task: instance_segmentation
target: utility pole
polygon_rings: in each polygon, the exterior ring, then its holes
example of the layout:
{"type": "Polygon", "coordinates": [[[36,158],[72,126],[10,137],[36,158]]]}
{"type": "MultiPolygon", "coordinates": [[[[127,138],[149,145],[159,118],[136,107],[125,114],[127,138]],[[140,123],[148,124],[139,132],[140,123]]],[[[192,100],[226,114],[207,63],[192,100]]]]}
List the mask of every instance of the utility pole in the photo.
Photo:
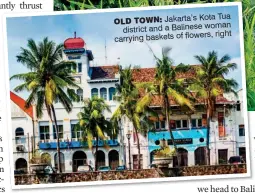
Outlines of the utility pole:
{"type": "Polygon", "coordinates": [[[224,104],[224,108],[223,121],[224,137],[226,136],[225,120],[225,114],[226,108],[226,104],[224,104]]]}
{"type": "Polygon", "coordinates": [[[33,136],[29,137],[31,138],[31,146],[32,152],[31,150],[32,153],[32,157],[34,152],[34,147],[33,136]]]}
{"type": "Polygon", "coordinates": [[[28,145],[28,152],[27,150],[28,154],[28,158],[30,162],[30,140],[29,133],[27,133],[28,145]]]}
{"type": "Polygon", "coordinates": [[[105,65],[107,65],[107,52],[106,39],[105,40],[105,65]]]}
{"type": "Polygon", "coordinates": [[[27,133],[28,145],[28,152],[27,150],[28,154],[28,168],[27,171],[29,175],[30,173],[30,160],[31,162],[30,155],[30,144],[29,133],[27,133]]]}

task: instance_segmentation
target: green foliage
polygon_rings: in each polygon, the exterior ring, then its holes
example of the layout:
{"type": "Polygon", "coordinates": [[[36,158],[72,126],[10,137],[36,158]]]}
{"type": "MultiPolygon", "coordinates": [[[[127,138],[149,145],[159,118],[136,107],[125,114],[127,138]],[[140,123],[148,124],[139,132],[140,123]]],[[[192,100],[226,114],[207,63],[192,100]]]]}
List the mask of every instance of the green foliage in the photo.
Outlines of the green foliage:
{"type": "Polygon", "coordinates": [[[254,33],[255,25],[255,2],[253,1],[246,0],[245,4],[243,5],[244,9],[244,38],[245,54],[246,74],[247,95],[247,100],[248,110],[250,111],[254,111],[255,109],[255,36],[254,38],[255,31],[254,33]]]}
{"type": "Polygon", "coordinates": [[[142,104],[146,106],[149,106],[154,96],[161,97],[163,102],[162,104],[162,113],[166,119],[166,129],[169,131],[171,139],[173,139],[173,146],[176,151],[177,147],[174,141],[174,137],[171,128],[169,127],[170,123],[171,102],[172,100],[177,104],[183,107],[187,107],[194,112],[193,99],[189,91],[183,87],[183,80],[177,77],[177,73],[184,73],[191,69],[189,65],[180,64],[174,67],[172,59],[169,56],[169,52],[171,51],[171,47],[164,47],[162,50],[162,57],[158,58],[150,48],[151,51],[156,61],[156,72],[155,77],[153,82],[149,83],[142,84],[138,84],[140,88],[142,88],[146,91],[144,96],[138,101],[138,105],[142,104]]]}
{"type": "Polygon", "coordinates": [[[106,112],[110,112],[110,108],[109,107],[102,98],[94,97],[92,99],[88,99],[84,100],[84,105],[81,111],[78,115],[79,121],[75,127],[75,129],[83,131],[83,141],[87,143],[90,149],[92,149],[92,143],[95,136],[98,139],[104,140],[106,139],[105,134],[106,134],[111,137],[115,138],[117,135],[117,131],[113,129],[110,122],[105,118],[104,114],[105,110],[106,112]]]}
{"type": "MultiPolygon", "coordinates": [[[[10,79],[16,79],[24,81],[13,90],[19,92],[25,90],[29,91],[29,95],[25,103],[25,108],[29,108],[33,105],[36,105],[36,114],[37,118],[41,118],[43,115],[43,109],[46,108],[49,117],[52,122],[54,118],[54,124],[57,129],[56,133],[57,135],[57,141],[59,138],[56,115],[55,113],[54,104],[57,101],[59,101],[67,112],[71,112],[73,106],[72,102],[78,99],[78,97],[74,89],[80,87],[76,85],[74,77],[71,76],[71,69],[76,67],[76,63],[62,60],[62,55],[64,47],[63,44],[56,45],[56,42],[50,41],[47,37],[37,44],[33,39],[29,39],[27,44],[27,48],[20,47],[21,51],[16,57],[18,62],[22,64],[28,68],[29,72],[20,74],[13,75],[10,79]]],[[[60,168],[60,154],[59,143],[57,143],[58,155],[58,163],[60,168]]]]}
{"type": "Polygon", "coordinates": [[[75,79],[70,75],[71,73],[70,69],[77,66],[74,62],[67,61],[63,61],[62,58],[63,44],[56,45],[53,41],[48,40],[48,38],[44,38],[42,41],[37,44],[33,39],[29,39],[27,44],[27,48],[21,47],[21,52],[17,56],[17,61],[27,67],[30,71],[26,73],[18,74],[12,76],[9,80],[16,79],[21,80],[24,82],[16,87],[13,91],[19,92],[25,90],[29,92],[30,94],[25,103],[25,107],[28,108],[34,104],[36,104],[36,114],[39,119],[43,114],[44,104],[52,121],[52,108],[55,101],[60,101],[68,113],[72,110],[72,101],[77,100],[77,95],[73,88],[79,88],[79,86],[75,84],[75,79]]]}
{"type": "MultiPolygon", "coordinates": [[[[132,74],[135,70],[140,70],[136,67],[132,69],[130,64],[130,66],[123,70],[121,66],[119,71],[120,75],[120,83],[116,87],[117,92],[114,98],[120,104],[116,110],[113,114],[111,121],[112,121],[115,128],[117,129],[119,128],[122,117],[127,117],[129,121],[131,121],[135,132],[137,135],[137,137],[138,159],[140,158],[140,154],[139,133],[144,134],[144,136],[151,127],[152,127],[153,123],[149,118],[149,116],[157,116],[153,110],[148,107],[147,103],[139,103],[140,95],[139,90],[136,86],[133,81],[132,74]]],[[[138,167],[140,170],[140,161],[138,160],[138,167]]]]}
{"type": "Polygon", "coordinates": [[[157,95],[163,97],[164,104],[163,106],[165,110],[166,106],[165,102],[170,103],[169,96],[173,100],[178,104],[182,106],[186,106],[193,110],[194,110],[191,99],[192,98],[189,92],[185,89],[183,89],[183,79],[177,77],[178,72],[179,73],[183,73],[187,72],[190,68],[190,66],[188,65],[181,64],[174,66],[173,63],[172,59],[168,57],[170,50],[171,52],[171,48],[165,46],[162,50],[162,58],[158,58],[153,52],[151,49],[150,49],[156,61],[156,70],[155,81],[151,83],[139,84],[138,83],[138,87],[142,87],[146,90],[146,94],[143,98],[138,101],[142,103],[145,99],[147,101],[147,105],[150,103],[154,95],[157,95]],[[169,101],[164,101],[167,99],[169,101]]]}
{"type": "Polygon", "coordinates": [[[174,148],[171,150],[169,146],[165,146],[167,147],[162,147],[158,150],[155,150],[154,157],[157,158],[166,158],[171,157],[177,154],[176,153],[176,152],[174,148]]]}
{"type": "Polygon", "coordinates": [[[149,120],[149,116],[156,116],[152,109],[149,108],[145,98],[143,101],[140,101],[140,95],[139,90],[134,83],[132,77],[132,72],[136,70],[140,71],[137,67],[132,69],[130,64],[130,66],[125,69],[120,68],[120,84],[117,84],[116,91],[117,89],[116,95],[114,98],[114,100],[118,101],[120,104],[116,111],[114,113],[112,117],[112,121],[114,125],[118,126],[118,122],[120,121],[122,116],[126,116],[133,124],[134,128],[137,129],[138,132],[142,133],[146,133],[149,129],[153,123],[149,120]]]}
{"type": "Polygon", "coordinates": [[[190,90],[194,91],[195,97],[199,99],[203,99],[205,105],[208,113],[208,116],[212,117],[214,112],[215,108],[216,97],[224,93],[232,93],[236,94],[236,89],[238,86],[237,82],[233,79],[227,79],[226,77],[230,71],[237,69],[237,64],[233,63],[230,63],[231,57],[225,54],[222,58],[218,58],[217,52],[213,51],[208,53],[208,56],[204,57],[205,56],[195,56],[195,59],[202,65],[193,67],[196,77],[192,78],[192,83],[189,87],[190,90]]]}
{"type": "Polygon", "coordinates": [[[40,154],[39,150],[38,152],[37,150],[32,156],[31,160],[30,158],[30,163],[33,164],[43,164],[43,163],[47,164],[51,164],[51,158],[50,154],[46,153],[40,154]]]}
{"type": "Polygon", "coordinates": [[[244,33],[245,51],[247,82],[247,94],[248,110],[255,111],[255,97],[254,99],[255,91],[254,76],[255,72],[253,68],[254,64],[254,47],[255,43],[254,38],[254,31],[255,23],[254,25],[255,11],[255,0],[54,0],[54,11],[72,10],[95,9],[114,8],[131,7],[154,6],[174,5],[190,3],[208,3],[231,2],[242,2],[243,9],[244,25],[244,33]]]}

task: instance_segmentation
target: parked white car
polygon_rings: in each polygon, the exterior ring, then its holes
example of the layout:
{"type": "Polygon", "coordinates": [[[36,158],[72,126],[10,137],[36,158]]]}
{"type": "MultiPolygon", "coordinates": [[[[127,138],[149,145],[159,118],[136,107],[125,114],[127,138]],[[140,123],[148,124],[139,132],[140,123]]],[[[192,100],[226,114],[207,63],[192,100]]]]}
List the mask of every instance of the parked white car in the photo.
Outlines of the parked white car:
{"type": "Polygon", "coordinates": [[[88,165],[81,165],[80,167],[79,165],[77,171],[80,172],[92,172],[93,170],[92,166],[88,165]]]}

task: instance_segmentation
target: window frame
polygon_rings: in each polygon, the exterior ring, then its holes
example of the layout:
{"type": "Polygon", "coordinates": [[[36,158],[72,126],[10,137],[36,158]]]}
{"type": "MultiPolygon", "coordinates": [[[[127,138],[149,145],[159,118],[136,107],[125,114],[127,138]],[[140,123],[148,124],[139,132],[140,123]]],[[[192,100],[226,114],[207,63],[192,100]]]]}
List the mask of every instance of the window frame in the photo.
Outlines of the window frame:
{"type": "Polygon", "coordinates": [[[40,140],[45,140],[43,141],[48,140],[50,139],[50,129],[49,125],[39,125],[40,140]],[[47,127],[48,129],[47,133],[45,129],[47,127]],[[41,129],[43,126],[44,131],[43,129],[43,133],[41,129]],[[43,134],[44,137],[43,138],[41,137],[43,134]]]}
{"type": "Polygon", "coordinates": [[[113,99],[116,93],[116,88],[115,87],[111,87],[107,90],[109,90],[109,100],[112,101],[113,101],[113,99]],[[114,89],[114,92],[113,92],[110,90],[114,89]]]}
{"type": "Polygon", "coordinates": [[[239,125],[238,127],[238,131],[239,137],[245,137],[245,130],[244,125],[239,125]],[[241,135],[240,136],[240,134],[241,134],[241,135]]]}
{"type": "Polygon", "coordinates": [[[17,127],[15,131],[15,143],[18,144],[22,144],[26,143],[26,139],[24,131],[25,130],[21,127],[17,127]],[[16,131],[19,129],[21,131],[16,131]]]}
{"type": "MultiPolygon", "coordinates": [[[[59,130],[58,132],[59,136],[59,139],[64,139],[64,129],[63,124],[59,124],[57,125],[59,130]],[[62,131],[60,130],[62,127],[62,131]],[[62,136],[63,137],[60,136],[61,134],[62,136]]],[[[53,125],[53,139],[57,140],[55,139],[57,139],[57,135],[55,127],[55,125],[53,125]]]]}
{"type": "Polygon", "coordinates": [[[83,100],[83,89],[77,89],[76,93],[79,98],[78,97],[78,102],[82,102],[83,100]],[[80,93],[78,92],[81,91],[80,93]]]}
{"type": "Polygon", "coordinates": [[[100,96],[99,95],[99,89],[97,88],[92,88],[91,91],[91,98],[96,97],[100,96]],[[95,94],[96,92],[96,96],[95,94]],[[95,92],[94,93],[94,91],[95,91],[95,92]]]}
{"type": "Polygon", "coordinates": [[[77,64],[77,72],[80,73],[82,72],[82,64],[83,63],[79,62],[77,64]]]}
{"type": "Polygon", "coordinates": [[[73,128],[77,125],[76,124],[72,124],[71,122],[71,139],[81,139],[83,135],[83,131],[81,129],[76,131],[75,132],[75,128],[73,128]],[[78,132],[80,136],[79,138],[78,136],[78,132]]]}
{"type": "Polygon", "coordinates": [[[107,89],[105,87],[101,87],[103,88],[100,88],[99,92],[100,94],[100,98],[105,99],[103,100],[107,100],[107,89]],[[105,91],[105,93],[103,92],[101,91],[105,91]]]}

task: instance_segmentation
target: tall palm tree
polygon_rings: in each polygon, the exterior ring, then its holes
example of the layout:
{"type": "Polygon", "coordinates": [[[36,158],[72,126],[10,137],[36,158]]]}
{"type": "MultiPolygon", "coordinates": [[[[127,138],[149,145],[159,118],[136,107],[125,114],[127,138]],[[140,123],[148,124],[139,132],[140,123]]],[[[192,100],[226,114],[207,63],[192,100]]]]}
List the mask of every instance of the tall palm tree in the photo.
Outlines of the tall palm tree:
{"type": "Polygon", "coordinates": [[[43,110],[45,106],[50,119],[54,124],[56,131],[57,144],[58,160],[58,164],[59,172],[62,172],[60,165],[60,157],[59,134],[59,129],[57,124],[57,120],[54,105],[54,101],[60,101],[64,107],[67,112],[71,112],[72,108],[72,101],[77,100],[77,96],[73,88],[80,88],[75,83],[75,79],[71,75],[70,69],[76,66],[75,62],[62,61],[63,44],[56,45],[56,42],[50,41],[47,37],[37,44],[33,39],[29,39],[27,44],[27,48],[21,47],[21,52],[17,56],[17,61],[21,63],[28,68],[29,72],[14,75],[9,79],[18,79],[24,82],[18,86],[13,91],[18,92],[25,90],[30,93],[27,99],[25,104],[25,108],[29,108],[32,104],[36,103],[36,117],[41,118],[43,114],[43,110]]]}
{"type": "Polygon", "coordinates": [[[170,47],[166,47],[162,49],[162,58],[158,58],[154,53],[150,47],[150,49],[156,61],[156,71],[155,78],[153,82],[139,84],[141,85],[137,87],[141,87],[145,88],[146,92],[145,96],[138,102],[146,103],[148,106],[151,102],[153,96],[157,96],[162,98],[163,103],[162,104],[162,113],[166,119],[166,128],[169,132],[174,147],[178,158],[177,161],[179,166],[179,160],[177,148],[174,138],[172,130],[170,127],[170,119],[171,105],[171,101],[173,101],[181,106],[185,106],[194,111],[194,108],[192,104],[192,96],[183,86],[185,83],[185,79],[177,77],[178,73],[183,73],[187,72],[190,68],[188,65],[180,64],[176,66],[173,66],[173,60],[168,56],[171,49],[170,47]]]}
{"type": "Polygon", "coordinates": [[[104,99],[96,97],[91,98],[93,99],[85,99],[84,102],[84,106],[81,111],[78,114],[79,121],[76,126],[76,129],[82,130],[83,132],[83,140],[88,142],[88,146],[92,151],[93,147],[93,139],[95,136],[96,140],[96,150],[93,154],[95,158],[95,169],[97,172],[98,166],[98,161],[97,157],[98,149],[98,143],[99,139],[105,140],[105,133],[109,136],[115,136],[117,135],[117,131],[113,130],[110,121],[106,120],[105,115],[104,117],[104,112],[111,112],[109,106],[105,103],[104,99]]]}
{"type": "Polygon", "coordinates": [[[210,153],[209,149],[210,133],[210,123],[212,118],[214,114],[215,109],[216,97],[221,95],[224,93],[232,93],[236,94],[235,90],[238,86],[237,82],[233,79],[227,79],[225,75],[228,75],[230,71],[236,69],[237,67],[236,63],[230,63],[231,57],[225,54],[222,58],[218,58],[217,52],[213,51],[208,53],[207,57],[195,55],[195,59],[202,65],[194,67],[195,74],[195,78],[193,78],[192,83],[189,88],[190,90],[194,91],[197,99],[203,100],[205,105],[207,117],[207,142],[206,161],[209,166],[210,164],[210,153]]]}
{"type": "Polygon", "coordinates": [[[120,71],[120,82],[121,83],[117,84],[116,91],[117,89],[116,96],[113,98],[120,103],[118,107],[114,113],[113,114],[112,119],[113,125],[118,126],[119,121],[120,121],[123,116],[127,117],[129,121],[131,121],[134,129],[137,141],[138,157],[138,169],[141,169],[140,156],[141,155],[140,150],[140,140],[139,133],[145,134],[151,126],[152,122],[148,119],[150,115],[155,115],[152,110],[150,110],[146,104],[142,104],[141,101],[138,105],[138,102],[140,98],[140,94],[133,81],[132,76],[132,72],[135,70],[140,70],[136,67],[132,70],[131,65],[123,70],[120,66],[120,68],[119,73],[120,71]]]}

